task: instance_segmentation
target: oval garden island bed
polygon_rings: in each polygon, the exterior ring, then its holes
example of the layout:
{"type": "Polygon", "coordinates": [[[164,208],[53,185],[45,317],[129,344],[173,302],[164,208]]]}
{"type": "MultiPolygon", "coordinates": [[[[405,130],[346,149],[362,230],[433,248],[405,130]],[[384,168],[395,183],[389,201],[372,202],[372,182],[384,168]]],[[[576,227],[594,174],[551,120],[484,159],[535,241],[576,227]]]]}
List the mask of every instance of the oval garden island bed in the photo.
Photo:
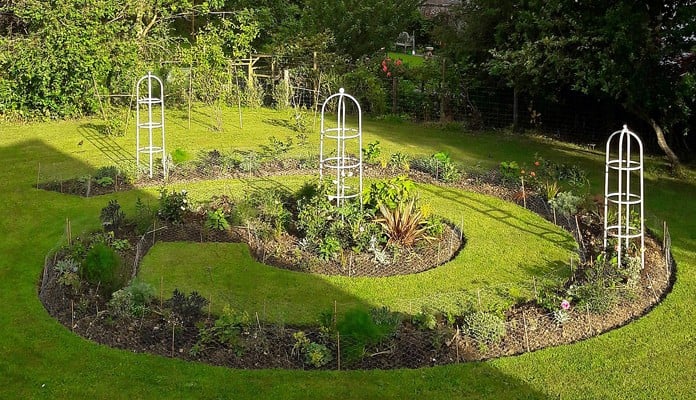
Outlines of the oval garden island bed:
{"type": "MultiPolygon", "coordinates": [[[[286,176],[281,179],[256,179],[189,182],[161,191],[158,208],[138,198],[133,214],[126,216],[117,202],[106,202],[101,214],[104,231],[75,239],[48,258],[40,298],[52,315],[83,337],[115,347],[241,368],[383,368],[418,367],[511,355],[586,338],[621,325],[649,310],[670,287],[670,275],[657,242],[646,240],[646,267],[641,271],[631,264],[616,266],[609,257],[598,257],[598,219],[589,212],[580,213],[578,229],[583,237],[580,246],[570,233],[517,204],[477,192],[495,192],[505,198],[512,198],[510,191],[463,181],[456,187],[411,182],[403,177],[372,181],[362,208],[358,203],[335,209],[320,185],[308,183],[306,177],[286,176]]],[[[534,195],[524,200],[534,205],[534,195]]]]}

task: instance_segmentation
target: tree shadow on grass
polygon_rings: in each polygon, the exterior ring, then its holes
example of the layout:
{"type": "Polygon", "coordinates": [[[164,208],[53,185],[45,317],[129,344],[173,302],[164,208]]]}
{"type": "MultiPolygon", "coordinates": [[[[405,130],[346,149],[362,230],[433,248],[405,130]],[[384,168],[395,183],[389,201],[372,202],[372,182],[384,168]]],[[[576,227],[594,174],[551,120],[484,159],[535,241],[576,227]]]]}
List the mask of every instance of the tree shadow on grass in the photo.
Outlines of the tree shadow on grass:
{"type": "Polygon", "coordinates": [[[78,129],[78,131],[82,137],[108,159],[116,165],[121,166],[130,163],[135,166],[135,148],[130,152],[118,144],[116,142],[113,138],[105,134],[103,125],[98,125],[91,123],[84,123],[78,129]]]}
{"type": "MultiPolygon", "coordinates": [[[[182,383],[179,368],[192,373],[197,385],[207,387],[224,396],[232,392],[264,397],[264,393],[285,393],[287,398],[306,398],[306,390],[296,391],[298,384],[317,394],[340,394],[342,398],[395,397],[403,398],[417,396],[445,398],[549,398],[545,394],[517,378],[504,374],[486,362],[415,370],[349,372],[335,373],[295,371],[239,371],[212,367],[196,363],[183,364],[159,357],[143,357],[127,351],[108,352],[105,360],[102,348],[87,340],[80,342],[70,341],[70,345],[60,346],[65,334],[57,335],[51,320],[40,315],[28,319],[24,313],[37,312],[38,308],[5,307],[0,310],[1,318],[17,322],[5,326],[3,337],[18,341],[3,347],[7,350],[3,355],[3,364],[13,370],[22,371],[14,382],[17,392],[29,397],[60,395],[86,387],[93,387],[94,376],[128,375],[127,385],[121,380],[104,381],[94,390],[104,396],[116,393],[125,396],[139,397],[146,393],[158,393],[151,379],[137,379],[148,375],[154,370],[159,371],[156,385],[164,392],[171,392],[183,397],[195,397],[201,394],[196,388],[182,383]],[[22,367],[26,349],[43,348],[48,336],[61,347],[61,352],[43,351],[37,353],[31,370],[22,367]],[[356,378],[361,380],[359,391],[351,384],[356,378]],[[65,363],[66,359],[82,360],[79,364],[65,363]]],[[[33,273],[20,274],[22,281],[0,282],[0,301],[10,304],[16,296],[36,296],[36,277],[40,276],[41,264],[33,265],[39,253],[51,250],[45,243],[55,243],[60,235],[36,242],[36,238],[44,236],[45,227],[61,225],[67,215],[94,211],[100,198],[107,204],[112,195],[87,200],[77,197],[63,196],[46,211],[51,194],[21,185],[13,185],[10,180],[6,201],[14,202],[31,196],[35,202],[24,204],[21,213],[34,216],[38,223],[21,226],[17,233],[26,240],[9,244],[0,243],[0,251],[13,246],[11,265],[21,266],[31,264],[33,273]]],[[[87,165],[40,141],[28,141],[0,149],[0,168],[5,176],[14,177],[34,174],[36,161],[49,159],[72,170],[95,171],[87,165]],[[25,152],[30,147],[35,158],[7,165],[12,155],[25,152]]],[[[330,305],[333,299],[340,296],[364,307],[372,306],[343,292],[319,277],[306,274],[307,286],[316,289],[302,294],[307,297],[322,295],[330,305]]],[[[146,192],[136,191],[117,194],[120,200],[133,200],[138,196],[154,204],[158,201],[146,192]]],[[[4,218],[14,218],[11,208],[2,208],[4,218]]],[[[5,386],[12,392],[12,386],[5,386]]]]}
{"type": "Polygon", "coordinates": [[[479,196],[467,191],[438,186],[427,185],[418,187],[422,190],[431,193],[434,197],[448,200],[476,213],[485,215],[516,230],[534,235],[544,240],[569,250],[575,250],[577,246],[575,242],[557,231],[550,228],[552,225],[546,221],[535,222],[523,219],[507,210],[491,206],[491,203],[480,201],[479,196]]]}

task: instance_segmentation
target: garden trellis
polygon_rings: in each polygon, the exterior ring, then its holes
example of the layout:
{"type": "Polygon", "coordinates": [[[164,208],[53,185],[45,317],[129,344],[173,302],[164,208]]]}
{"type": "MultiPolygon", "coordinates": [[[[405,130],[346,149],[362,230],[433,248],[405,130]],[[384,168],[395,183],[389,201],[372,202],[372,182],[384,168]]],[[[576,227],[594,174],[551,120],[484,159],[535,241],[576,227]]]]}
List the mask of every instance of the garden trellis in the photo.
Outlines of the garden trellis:
{"type": "Polygon", "coordinates": [[[362,119],[360,105],[354,97],[345,93],[342,87],[339,92],[328,97],[322,105],[321,112],[320,168],[320,176],[322,180],[325,170],[334,177],[332,181],[336,188],[335,195],[330,196],[330,200],[336,200],[336,206],[342,206],[347,199],[360,198],[363,188],[362,132],[362,119]],[[346,119],[347,109],[347,102],[352,102],[357,112],[357,127],[351,127],[346,119]],[[328,127],[325,115],[328,106],[335,102],[336,126],[328,127]],[[336,141],[335,152],[328,153],[325,144],[327,139],[336,141]]]}
{"type": "Polygon", "coordinates": [[[153,178],[153,164],[154,156],[158,154],[161,155],[164,176],[167,176],[167,169],[165,143],[164,100],[164,92],[162,80],[148,72],[148,74],[139,79],[136,85],[136,97],[137,101],[136,116],[136,165],[139,170],[141,166],[140,161],[140,153],[148,155],[148,163],[149,177],[153,178]],[[141,145],[141,135],[147,134],[147,145],[141,145]],[[155,132],[161,134],[161,139],[158,143],[154,141],[156,138],[155,132]]]}
{"type": "Polygon", "coordinates": [[[615,132],[609,137],[606,147],[604,207],[604,249],[607,249],[609,238],[616,238],[617,242],[616,247],[618,265],[622,265],[622,256],[628,253],[632,239],[640,239],[640,252],[641,268],[644,268],[644,253],[645,249],[644,232],[644,187],[643,164],[643,146],[639,137],[624,125],[623,129],[615,132]],[[611,150],[618,147],[618,153],[612,158],[611,150]],[[639,180],[632,179],[637,172],[639,180]]]}

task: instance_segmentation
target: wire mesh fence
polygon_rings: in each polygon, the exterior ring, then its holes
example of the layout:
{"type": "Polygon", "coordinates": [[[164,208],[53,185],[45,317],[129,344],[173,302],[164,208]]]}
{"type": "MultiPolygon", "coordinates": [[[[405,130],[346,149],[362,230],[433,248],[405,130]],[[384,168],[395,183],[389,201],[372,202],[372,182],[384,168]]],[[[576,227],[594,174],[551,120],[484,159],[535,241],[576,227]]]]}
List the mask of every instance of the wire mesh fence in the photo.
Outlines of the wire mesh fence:
{"type": "MultiPolygon", "coordinates": [[[[523,353],[546,347],[575,342],[622,325],[650,309],[669,288],[671,276],[670,236],[665,224],[663,247],[665,254],[654,254],[637,290],[637,297],[618,305],[620,312],[599,313],[581,305],[549,311],[537,305],[541,282],[535,279],[525,284],[520,282],[485,285],[465,291],[433,294],[416,298],[393,299],[388,309],[376,307],[364,312],[364,305],[326,300],[326,311],[318,315],[315,323],[299,325],[291,323],[281,310],[293,309],[299,305],[269,299],[256,309],[234,296],[204,299],[190,307],[194,295],[170,295],[162,290],[164,277],[160,281],[155,296],[146,307],[124,309],[112,301],[96,287],[66,284],[65,277],[56,267],[59,250],[47,256],[40,291],[40,298],[49,312],[71,330],[88,339],[114,347],[238,368],[347,369],[371,369],[414,368],[479,360],[523,353]],[[495,303],[521,285],[532,291],[531,301],[509,308],[495,303]]],[[[142,256],[166,229],[153,229],[141,237],[137,245],[136,259],[142,256]]],[[[73,240],[68,223],[65,240],[73,240]]]]}

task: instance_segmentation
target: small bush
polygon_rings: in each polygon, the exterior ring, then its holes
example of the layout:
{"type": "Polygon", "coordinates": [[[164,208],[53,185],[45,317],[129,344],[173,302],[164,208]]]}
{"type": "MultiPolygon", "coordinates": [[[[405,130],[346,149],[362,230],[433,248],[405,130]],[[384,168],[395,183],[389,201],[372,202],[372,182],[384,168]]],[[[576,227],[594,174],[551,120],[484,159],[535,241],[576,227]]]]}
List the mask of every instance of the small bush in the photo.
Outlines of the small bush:
{"type": "Polygon", "coordinates": [[[184,325],[193,325],[196,321],[200,320],[203,314],[203,308],[208,304],[208,300],[204,298],[196,291],[192,291],[188,296],[176,289],[175,289],[169,302],[170,307],[174,316],[178,318],[184,325]]]}
{"type": "Polygon", "coordinates": [[[104,290],[111,293],[117,285],[118,274],[121,263],[120,258],[114,249],[102,243],[97,243],[88,251],[81,266],[80,273],[81,277],[92,284],[100,284],[104,290]]]}
{"type": "Polygon", "coordinates": [[[555,212],[565,216],[570,216],[575,214],[583,200],[581,197],[575,195],[571,192],[562,192],[558,193],[555,197],[548,200],[549,204],[555,211],[555,212]]]}
{"type": "Polygon", "coordinates": [[[137,234],[141,235],[149,231],[153,226],[155,218],[155,214],[153,210],[138,197],[136,201],[135,208],[135,212],[134,221],[136,225],[136,230],[137,234]]]}
{"type": "Polygon", "coordinates": [[[117,317],[134,317],[141,316],[146,312],[148,305],[154,297],[155,291],[151,285],[141,281],[134,281],[128,286],[113,293],[112,297],[108,304],[112,314],[117,317]]]}
{"type": "Polygon", "coordinates": [[[299,331],[293,334],[293,338],[296,339],[292,349],[292,354],[304,355],[304,363],[318,368],[323,366],[330,362],[333,358],[331,352],[325,345],[313,342],[309,340],[303,331],[299,331]]]}
{"type": "Polygon", "coordinates": [[[120,204],[115,200],[110,200],[107,206],[102,209],[100,214],[100,218],[102,226],[105,231],[111,231],[120,229],[123,225],[125,221],[125,215],[121,208],[120,204]]]}
{"type": "Polygon", "coordinates": [[[393,170],[399,170],[408,171],[410,168],[409,160],[409,156],[402,153],[398,152],[391,155],[388,163],[388,167],[393,170]]]}
{"type": "Polygon", "coordinates": [[[223,308],[223,313],[215,322],[213,329],[215,337],[222,343],[234,347],[240,346],[239,336],[241,332],[249,326],[250,322],[250,316],[245,312],[240,312],[235,310],[228,305],[223,308]]]}
{"type": "Polygon", "coordinates": [[[157,214],[160,219],[164,221],[179,224],[183,221],[184,214],[189,210],[189,202],[187,197],[187,193],[184,189],[179,192],[174,192],[168,193],[167,189],[160,189],[159,210],[157,214]]]}
{"type": "Polygon", "coordinates": [[[464,316],[463,321],[464,323],[463,328],[466,334],[473,338],[481,346],[497,343],[505,336],[506,332],[505,322],[499,317],[490,313],[479,311],[464,316]]]}
{"type": "Polygon", "coordinates": [[[218,209],[214,211],[208,211],[206,215],[206,219],[205,224],[206,228],[213,230],[224,231],[228,230],[230,227],[230,225],[226,218],[225,214],[222,209],[218,209]]]}
{"type": "Polygon", "coordinates": [[[437,325],[437,320],[434,314],[425,310],[422,310],[417,314],[413,316],[412,321],[419,329],[424,330],[434,330],[437,325]]]}
{"type": "Polygon", "coordinates": [[[590,282],[577,286],[571,286],[567,292],[577,301],[578,310],[587,310],[593,313],[602,315],[607,313],[620,301],[619,290],[606,282],[600,280],[598,281],[590,282]]]}
{"type": "Polygon", "coordinates": [[[383,181],[374,182],[370,186],[363,194],[363,203],[373,208],[378,208],[380,204],[384,204],[388,208],[394,210],[399,204],[406,203],[415,197],[415,184],[407,176],[399,176],[399,177],[383,181]]]}
{"type": "Polygon", "coordinates": [[[405,204],[399,204],[395,209],[391,210],[382,204],[379,206],[382,217],[374,220],[383,226],[384,231],[388,238],[388,243],[406,246],[412,246],[417,242],[421,240],[429,240],[433,238],[427,235],[428,229],[427,220],[421,211],[416,209],[414,199],[405,204]]]}
{"type": "Polygon", "coordinates": [[[336,237],[330,236],[326,236],[320,243],[317,250],[321,259],[326,261],[333,260],[337,259],[340,255],[342,251],[341,243],[336,237]]]}
{"type": "Polygon", "coordinates": [[[191,157],[188,152],[180,148],[176,148],[171,154],[171,158],[172,162],[176,165],[178,165],[190,160],[192,158],[191,157]]]}
{"type": "Polygon", "coordinates": [[[364,355],[366,346],[377,344],[387,337],[390,333],[385,327],[377,324],[368,312],[360,309],[354,309],[346,312],[344,316],[338,322],[336,327],[340,334],[341,340],[341,348],[347,362],[359,360],[364,355]]]}
{"type": "Polygon", "coordinates": [[[98,168],[93,177],[97,181],[103,178],[111,178],[112,181],[115,181],[121,173],[118,167],[114,166],[103,166],[98,168]]]}
{"type": "Polygon", "coordinates": [[[375,141],[367,144],[367,147],[362,149],[363,157],[363,161],[368,164],[374,164],[378,163],[379,157],[381,153],[380,141],[375,141]]]}
{"type": "Polygon", "coordinates": [[[327,364],[334,359],[329,349],[325,345],[313,342],[310,342],[307,346],[305,350],[305,363],[313,366],[318,368],[323,366],[327,364]]]}

